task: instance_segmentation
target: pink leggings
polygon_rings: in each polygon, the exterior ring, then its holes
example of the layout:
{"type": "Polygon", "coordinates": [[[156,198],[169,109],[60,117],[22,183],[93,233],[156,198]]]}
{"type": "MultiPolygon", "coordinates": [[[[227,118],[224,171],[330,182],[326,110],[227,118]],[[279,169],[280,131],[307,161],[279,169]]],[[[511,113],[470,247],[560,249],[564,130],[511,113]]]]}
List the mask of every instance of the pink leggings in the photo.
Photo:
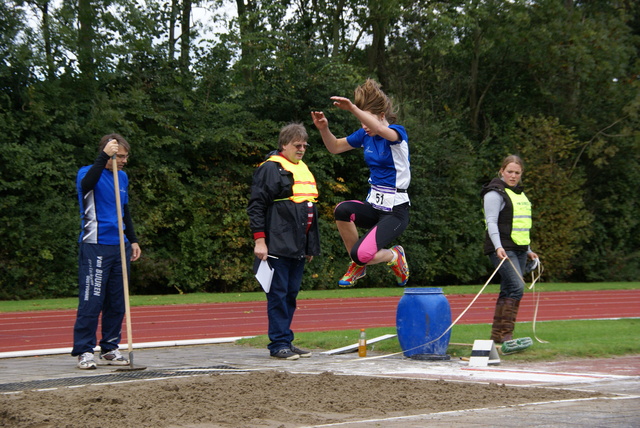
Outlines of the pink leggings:
{"type": "Polygon", "coordinates": [[[357,265],[364,265],[371,261],[379,250],[384,248],[404,232],[409,223],[409,202],[395,206],[391,212],[387,212],[375,209],[368,203],[354,200],[339,202],[334,211],[335,221],[342,221],[353,222],[359,228],[369,229],[356,243],[351,250],[350,257],[357,265]]]}

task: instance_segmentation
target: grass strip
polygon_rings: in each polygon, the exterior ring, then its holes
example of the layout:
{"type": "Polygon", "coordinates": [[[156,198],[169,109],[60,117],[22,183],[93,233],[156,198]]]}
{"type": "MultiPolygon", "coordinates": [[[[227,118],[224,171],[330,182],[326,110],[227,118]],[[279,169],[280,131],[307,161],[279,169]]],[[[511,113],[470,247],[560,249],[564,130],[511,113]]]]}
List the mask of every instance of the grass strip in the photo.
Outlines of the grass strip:
{"type": "MultiPolygon", "coordinates": [[[[534,344],[521,352],[507,355],[501,355],[501,359],[512,361],[552,361],[581,358],[606,358],[618,356],[640,354],[640,343],[636,335],[640,328],[640,319],[621,319],[619,320],[577,320],[536,322],[536,331],[538,338],[550,343],[539,343],[534,337],[531,322],[516,323],[515,337],[532,337],[534,344]]],[[[354,344],[358,341],[359,329],[350,330],[296,333],[295,345],[299,347],[315,350],[331,350],[354,344]]],[[[474,339],[489,339],[491,324],[455,325],[452,330],[447,353],[453,359],[470,356],[474,339]],[[468,346],[454,345],[458,343],[469,344],[468,346]]],[[[367,350],[380,354],[394,354],[403,351],[396,337],[370,345],[367,350]]],[[[253,347],[266,348],[269,341],[266,334],[252,338],[239,340],[239,344],[253,347]]],[[[394,327],[367,329],[367,337],[372,338],[388,334],[397,334],[394,327]]]]}

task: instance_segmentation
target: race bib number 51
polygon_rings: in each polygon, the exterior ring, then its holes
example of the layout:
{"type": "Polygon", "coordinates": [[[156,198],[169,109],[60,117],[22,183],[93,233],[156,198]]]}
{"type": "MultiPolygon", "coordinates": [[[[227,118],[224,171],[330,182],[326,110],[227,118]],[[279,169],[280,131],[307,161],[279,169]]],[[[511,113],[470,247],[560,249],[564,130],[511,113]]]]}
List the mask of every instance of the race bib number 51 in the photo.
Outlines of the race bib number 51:
{"type": "Polygon", "coordinates": [[[387,187],[377,186],[372,185],[368,196],[367,201],[375,208],[384,211],[392,211],[394,204],[395,197],[396,193],[396,189],[387,187]]]}

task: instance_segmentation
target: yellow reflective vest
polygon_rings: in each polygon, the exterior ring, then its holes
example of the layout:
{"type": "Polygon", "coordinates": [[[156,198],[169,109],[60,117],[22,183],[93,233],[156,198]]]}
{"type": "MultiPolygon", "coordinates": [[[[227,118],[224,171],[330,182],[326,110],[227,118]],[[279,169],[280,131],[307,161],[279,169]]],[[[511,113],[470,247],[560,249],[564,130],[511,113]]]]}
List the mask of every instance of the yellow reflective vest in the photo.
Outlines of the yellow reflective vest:
{"type": "Polygon", "coordinates": [[[513,215],[511,231],[511,238],[516,245],[530,245],[530,232],[532,225],[531,204],[524,192],[516,193],[505,186],[505,192],[511,201],[513,208],[513,215]]]}
{"type": "Polygon", "coordinates": [[[293,194],[288,199],[296,203],[307,202],[311,202],[315,203],[317,201],[318,193],[315,178],[303,161],[299,161],[298,163],[293,163],[281,155],[274,155],[269,157],[266,161],[271,161],[279,163],[283,168],[293,174],[294,183],[292,188],[293,194]]]}

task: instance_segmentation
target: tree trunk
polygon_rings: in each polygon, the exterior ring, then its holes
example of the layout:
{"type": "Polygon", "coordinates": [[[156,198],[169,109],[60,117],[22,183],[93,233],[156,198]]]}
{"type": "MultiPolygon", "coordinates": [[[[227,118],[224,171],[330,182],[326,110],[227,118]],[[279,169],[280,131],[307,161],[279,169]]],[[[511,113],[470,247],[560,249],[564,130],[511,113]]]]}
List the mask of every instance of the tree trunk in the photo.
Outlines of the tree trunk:
{"type": "Polygon", "coordinates": [[[42,14],[41,26],[43,42],[44,42],[44,49],[46,65],[46,76],[47,80],[53,80],[55,76],[55,66],[53,58],[51,43],[51,32],[49,23],[50,17],[48,12],[49,4],[49,0],[45,0],[37,3],[37,6],[40,10],[42,14]]]}
{"type": "Polygon", "coordinates": [[[479,69],[481,46],[483,38],[482,30],[479,28],[474,28],[473,37],[472,57],[470,65],[469,94],[469,101],[470,121],[471,129],[476,133],[480,133],[479,116],[480,108],[479,83],[479,69]]]}
{"type": "Polygon", "coordinates": [[[188,74],[189,70],[190,54],[190,43],[191,39],[190,24],[190,18],[192,7],[192,0],[183,0],[181,22],[181,27],[182,33],[180,39],[180,46],[181,50],[180,55],[180,69],[183,74],[188,74]]]}
{"type": "Polygon", "coordinates": [[[254,48],[250,40],[256,29],[256,19],[254,16],[256,5],[256,0],[241,0],[236,0],[237,9],[240,33],[241,55],[239,63],[242,77],[246,84],[250,85],[253,79],[254,55],[254,48]]]}
{"type": "Polygon", "coordinates": [[[172,63],[175,59],[175,45],[176,41],[175,32],[175,27],[179,9],[178,0],[172,0],[170,13],[169,24],[168,33],[169,31],[169,45],[168,60],[172,63]]]}
{"type": "Polygon", "coordinates": [[[386,54],[385,43],[387,32],[388,20],[374,17],[372,17],[372,44],[368,53],[369,70],[377,74],[379,83],[384,87],[388,87],[388,74],[386,68],[386,54]]]}
{"type": "Polygon", "coordinates": [[[345,0],[338,0],[335,6],[335,10],[333,14],[333,21],[331,24],[332,46],[332,55],[334,57],[340,53],[340,49],[341,41],[340,32],[343,26],[342,19],[342,15],[344,8],[345,0]]]}
{"type": "Polygon", "coordinates": [[[79,23],[78,40],[78,65],[81,72],[81,77],[86,82],[94,81],[96,71],[94,53],[94,46],[95,31],[94,27],[95,23],[95,14],[92,0],[78,0],[78,19],[79,23]]]}

